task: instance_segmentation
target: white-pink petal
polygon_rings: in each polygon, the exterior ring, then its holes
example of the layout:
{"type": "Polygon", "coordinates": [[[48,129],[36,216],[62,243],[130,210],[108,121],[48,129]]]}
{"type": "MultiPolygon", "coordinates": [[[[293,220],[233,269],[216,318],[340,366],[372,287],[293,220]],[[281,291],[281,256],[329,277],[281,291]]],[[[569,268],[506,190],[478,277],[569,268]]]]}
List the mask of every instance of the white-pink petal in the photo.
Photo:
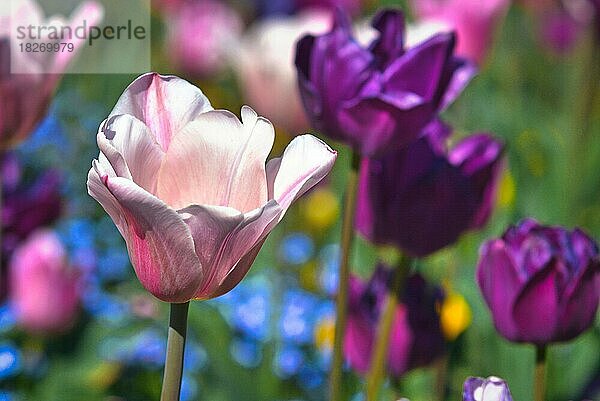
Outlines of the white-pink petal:
{"type": "Polygon", "coordinates": [[[114,222],[121,227],[121,232],[126,242],[130,258],[139,279],[145,288],[158,298],[167,302],[184,302],[192,298],[203,277],[201,265],[194,249],[194,242],[189,229],[177,212],[170,208],[166,204],[131,181],[120,177],[98,177],[107,189],[108,193],[100,191],[96,178],[91,178],[90,192],[105,208],[111,217],[116,216],[122,221],[114,222]]]}
{"type": "Polygon", "coordinates": [[[274,130],[268,120],[258,116],[249,108],[243,108],[242,113],[244,120],[243,125],[234,114],[223,110],[208,111],[188,125],[174,137],[159,172],[157,195],[176,210],[195,204],[231,207],[243,213],[258,208],[267,202],[267,189],[265,167],[265,162],[274,141],[274,130]]]}
{"type": "Polygon", "coordinates": [[[286,148],[282,157],[270,160],[267,166],[267,179],[270,191],[269,196],[276,200],[285,210],[298,198],[326,176],[332,168],[338,154],[322,141],[311,135],[306,134],[295,138],[286,148]]]}
{"type": "Polygon", "coordinates": [[[156,141],[146,125],[131,115],[118,115],[105,120],[100,129],[97,140],[100,150],[106,157],[118,176],[131,179],[141,187],[152,194],[156,194],[157,175],[164,156],[162,149],[156,141]]]}
{"type": "Polygon", "coordinates": [[[121,114],[130,114],[146,124],[164,151],[168,149],[173,136],[179,132],[182,128],[202,114],[213,109],[208,99],[199,88],[180,78],[173,76],[165,76],[155,73],[149,73],[141,76],[131,83],[121,96],[111,113],[109,117],[121,114]]]}

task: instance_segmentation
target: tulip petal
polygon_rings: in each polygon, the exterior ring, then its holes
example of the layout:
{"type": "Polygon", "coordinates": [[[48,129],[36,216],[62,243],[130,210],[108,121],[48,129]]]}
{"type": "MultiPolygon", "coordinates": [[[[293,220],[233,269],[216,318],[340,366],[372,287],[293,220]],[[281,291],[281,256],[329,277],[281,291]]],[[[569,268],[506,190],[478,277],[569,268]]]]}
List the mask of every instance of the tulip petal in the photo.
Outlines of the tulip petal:
{"type": "Polygon", "coordinates": [[[117,215],[121,221],[115,221],[125,240],[133,266],[140,281],[146,289],[158,298],[167,302],[185,302],[191,299],[203,276],[201,265],[194,251],[194,243],[189,229],[175,210],[171,209],[160,200],[144,190],[131,181],[120,177],[97,176],[110,192],[100,191],[97,185],[97,181],[93,179],[89,188],[90,194],[100,202],[111,217],[117,215]]]}
{"type": "Polygon", "coordinates": [[[401,305],[396,307],[395,315],[389,342],[390,345],[388,351],[388,366],[393,375],[398,377],[408,370],[410,360],[409,356],[413,339],[412,332],[408,322],[407,312],[405,307],[401,305]]]}
{"type": "MultiPolygon", "coordinates": [[[[578,277],[562,295],[562,301],[566,303],[564,308],[559,317],[560,321],[559,326],[560,332],[558,335],[560,341],[566,341],[575,337],[590,326],[595,318],[599,303],[600,294],[597,289],[600,288],[600,262],[597,258],[589,262],[587,266],[578,273],[578,277]]],[[[576,229],[573,235],[585,235],[576,229]]],[[[584,257],[579,260],[585,260],[584,257]]]]}
{"type": "Polygon", "coordinates": [[[174,208],[178,209],[194,204],[200,204],[232,207],[243,213],[258,208],[267,202],[267,186],[265,168],[265,162],[274,141],[274,129],[268,120],[258,116],[251,108],[242,108],[243,125],[232,112],[217,110],[208,112],[189,124],[174,138],[161,166],[158,183],[158,196],[174,208]]]}
{"type": "Polygon", "coordinates": [[[481,257],[477,269],[477,281],[481,290],[485,300],[492,312],[496,329],[507,338],[513,340],[517,340],[518,331],[513,319],[513,307],[522,284],[515,269],[515,265],[502,240],[491,240],[484,244],[481,251],[481,257]]]}
{"type": "Polygon", "coordinates": [[[338,154],[323,142],[312,135],[302,135],[297,137],[287,146],[282,157],[270,160],[267,164],[267,177],[268,185],[272,190],[273,197],[282,208],[283,212],[279,217],[279,221],[291,203],[319,182],[330,172],[338,154]]]}
{"type": "Polygon", "coordinates": [[[179,132],[182,128],[202,114],[213,109],[208,99],[199,88],[180,78],[173,76],[165,76],[155,73],[149,73],[141,76],[131,83],[121,96],[108,118],[121,114],[130,114],[147,125],[164,151],[168,149],[173,136],[179,132]]]}
{"type": "Polygon", "coordinates": [[[122,236],[125,237],[125,219],[122,213],[121,207],[105,185],[103,181],[103,177],[115,177],[114,172],[110,172],[106,170],[104,165],[94,159],[92,167],[88,173],[87,184],[88,194],[98,201],[103,208],[112,219],[122,236]]]}
{"type": "Polygon", "coordinates": [[[97,137],[98,145],[101,151],[106,157],[118,176],[131,179],[141,187],[152,194],[156,193],[157,174],[163,158],[164,153],[149,131],[148,127],[131,115],[118,115],[110,118],[103,123],[97,137]]]}
{"type": "Polygon", "coordinates": [[[545,268],[539,271],[532,277],[528,281],[515,302],[513,307],[514,321],[516,326],[521,334],[519,340],[533,343],[543,345],[555,339],[558,321],[559,303],[559,295],[557,291],[557,270],[554,265],[556,262],[549,262],[545,268]]]}
{"type": "Polygon", "coordinates": [[[225,292],[220,292],[221,286],[232,272],[239,269],[230,279],[239,278],[238,282],[245,275],[258,251],[255,247],[258,243],[262,243],[266,236],[278,221],[277,217],[281,214],[281,208],[275,201],[271,201],[262,207],[242,215],[234,209],[222,207],[193,205],[179,211],[180,214],[184,214],[185,223],[189,226],[196,245],[196,251],[203,265],[204,278],[201,285],[195,293],[195,298],[204,299],[212,298],[225,292]],[[240,260],[250,254],[254,254],[251,260],[245,259],[241,265],[240,260]]]}
{"type": "Polygon", "coordinates": [[[384,81],[385,93],[390,97],[404,96],[408,92],[414,93],[426,101],[433,101],[439,89],[440,80],[443,76],[446,65],[451,57],[455,39],[453,34],[440,33],[434,36],[428,40],[410,49],[384,72],[384,81]]]}
{"type": "Polygon", "coordinates": [[[404,35],[405,27],[403,13],[397,10],[388,9],[380,12],[373,18],[371,25],[380,32],[379,37],[373,41],[370,47],[371,52],[375,55],[382,70],[390,63],[404,54],[404,35]]]}

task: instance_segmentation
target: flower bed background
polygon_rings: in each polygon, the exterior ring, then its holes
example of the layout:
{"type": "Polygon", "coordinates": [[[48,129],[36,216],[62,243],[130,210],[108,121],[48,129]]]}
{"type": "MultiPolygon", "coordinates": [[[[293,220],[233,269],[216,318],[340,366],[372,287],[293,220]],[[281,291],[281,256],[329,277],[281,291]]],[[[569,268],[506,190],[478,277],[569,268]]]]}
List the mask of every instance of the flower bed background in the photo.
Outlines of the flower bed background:
{"type": "MultiPolygon", "coordinates": [[[[5,156],[3,163],[2,305],[0,309],[0,400],[143,400],[159,398],[166,341],[167,307],[142,289],[130,265],[124,243],[110,219],[85,191],[86,172],[98,152],[95,138],[98,126],[134,76],[108,75],[64,75],[46,116],[28,139],[5,156]],[[27,252],[31,258],[46,258],[49,251],[70,269],[68,277],[55,277],[34,287],[19,300],[7,292],[11,255],[45,236],[47,253],[27,252]],[[57,299],[30,324],[15,317],[15,302],[28,302],[32,309],[46,307],[50,299],[57,299]],[[76,301],[48,296],[67,280],[75,281],[76,301]]],[[[440,292],[436,307],[445,341],[442,353],[430,364],[406,372],[388,382],[385,399],[402,396],[415,401],[437,399],[440,383],[447,383],[446,400],[460,400],[465,377],[496,375],[508,381],[514,400],[531,400],[534,351],[530,346],[510,343],[498,335],[474,277],[480,248],[486,239],[500,236],[507,226],[529,215],[544,223],[581,227],[594,238],[600,238],[600,114],[597,53],[600,39],[592,27],[573,21],[575,33],[569,46],[562,46],[566,28],[560,29],[557,40],[545,18],[561,9],[538,12],[521,2],[510,5],[505,19],[499,19],[476,77],[443,116],[454,128],[457,138],[476,131],[491,131],[506,144],[507,165],[499,183],[493,216],[483,229],[462,235],[457,242],[419,261],[417,269],[440,292]]],[[[247,277],[234,290],[220,298],[191,304],[182,394],[182,400],[325,400],[333,334],[342,196],[350,161],[350,151],[339,143],[327,142],[340,153],[330,177],[290,208],[284,220],[269,237],[247,277]]],[[[177,74],[201,87],[215,107],[238,111],[243,103],[253,105],[260,114],[272,119],[277,135],[272,155],[279,155],[294,135],[304,132],[319,134],[301,119],[285,120],[295,111],[290,100],[289,112],[275,120],[277,105],[258,105],[249,99],[270,97],[282,90],[281,103],[298,96],[295,85],[271,88],[258,80],[269,71],[267,82],[274,85],[282,73],[275,65],[259,67],[259,75],[245,75],[244,58],[292,65],[282,47],[273,58],[265,49],[249,56],[237,48],[237,38],[214,39],[228,48],[211,49],[209,53],[223,52],[222,62],[198,67],[182,62],[170,50],[209,28],[189,26],[182,38],[172,31],[181,3],[163,1],[153,9],[153,70],[177,74]]],[[[549,348],[548,400],[600,398],[600,327],[597,319],[593,326],[574,341],[549,348]]],[[[249,26],[274,17],[266,9],[280,3],[287,15],[295,10],[286,2],[259,2],[229,3],[236,22],[231,26],[249,26]]],[[[378,257],[389,258],[389,250],[377,250],[358,234],[351,260],[351,270],[366,281],[375,269],[378,257]]],[[[369,17],[378,6],[391,5],[410,12],[405,2],[366,2],[352,7],[356,21],[369,17]]],[[[359,400],[364,380],[351,369],[346,381],[347,399],[359,400]]],[[[411,359],[408,350],[399,357],[411,359]]]]}

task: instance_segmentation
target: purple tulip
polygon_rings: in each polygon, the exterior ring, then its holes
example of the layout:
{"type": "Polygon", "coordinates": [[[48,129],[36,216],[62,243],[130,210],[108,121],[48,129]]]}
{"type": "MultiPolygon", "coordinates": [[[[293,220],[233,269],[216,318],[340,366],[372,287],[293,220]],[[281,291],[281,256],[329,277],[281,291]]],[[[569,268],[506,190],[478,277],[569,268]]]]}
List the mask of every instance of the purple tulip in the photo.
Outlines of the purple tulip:
{"type": "MultiPolygon", "coordinates": [[[[440,297],[440,291],[426,284],[425,280],[418,274],[409,278],[404,291],[403,302],[398,306],[390,337],[390,343],[388,351],[388,370],[395,376],[399,376],[409,370],[429,364],[444,352],[445,345],[439,322],[439,316],[435,306],[440,297]]],[[[368,372],[372,351],[376,338],[378,321],[384,307],[385,295],[390,284],[391,274],[390,270],[380,264],[367,284],[355,276],[350,278],[348,321],[344,341],[344,352],[348,361],[354,370],[362,374],[368,372]]]]}
{"type": "Polygon", "coordinates": [[[320,36],[306,35],[298,42],[295,62],[298,72],[299,85],[304,107],[314,127],[336,140],[343,141],[365,156],[371,156],[411,142],[418,137],[424,127],[442,110],[457,97],[474,74],[474,65],[453,56],[455,38],[453,34],[438,34],[410,49],[404,48],[404,19],[402,13],[396,10],[384,10],[375,16],[372,25],[380,34],[367,48],[360,46],[352,35],[349,22],[342,13],[337,13],[334,25],[330,32],[320,36]]]}
{"type": "Polygon", "coordinates": [[[465,382],[463,388],[463,401],[512,401],[512,399],[509,388],[505,381],[497,377],[490,376],[486,379],[477,377],[469,377],[465,382]]]}
{"type": "Polygon", "coordinates": [[[445,150],[445,139],[450,132],[448,127],[437,121],[428,126],[423,137],[406,147],[392,152],[381,158],[364,159],[361,166],[359,186],[356,225],[359,232],[372,242],[383,245],[394,245],[414,256],[426,256],[456,241],[465,230],[482,227],[491,213],[499,175],[503,164],[502,160],[503,145],[488,134],[476,134],[463,139],[450,151],[445,150]]]}
{"type": "Polygon", "coordinates": [[[489,240],[483,245],[477,272],[477,280],[486,302],[490,308],[496,329],[509,341],[530,342],[540,346],[552,342],[569,340],[577,336],[593,323],[599,301],[600,275],[600,258],[597,244],[580,229],[569,231],[559,226],[542,226],[532,219],[525,219],[516,226],[510,227],[501,238],[489,240]]]}

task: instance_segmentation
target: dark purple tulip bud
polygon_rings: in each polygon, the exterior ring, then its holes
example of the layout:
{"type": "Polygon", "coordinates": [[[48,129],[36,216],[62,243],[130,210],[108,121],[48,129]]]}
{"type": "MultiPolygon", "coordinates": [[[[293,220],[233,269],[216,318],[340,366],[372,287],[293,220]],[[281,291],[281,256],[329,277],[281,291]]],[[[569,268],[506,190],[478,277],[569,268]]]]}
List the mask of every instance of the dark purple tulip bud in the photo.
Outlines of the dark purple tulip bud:
{"type": "Polygon", "coordinates": [[[516,226],[510,227],[501,238],[489,240],[483,245],[477,271],[477,280],[486,302],[491,310],[495,326],[499,333],[511,341],[532,343],[541,346],[551,342],[571,340],[585,330],[593,323],[599,301],[600,275],[600,258],[596,242],[579,229],[569,231],[559,226],[542,226],[532,219],[525,219],[516,226]]]}
{"type": "Polygon", "coordinates": [[[3,180],[3,200],[1,212],[2,216],[2,258],[7,257],[12,252],[19,242],[23,241],[27,236],[37,228],[51,223],[59,216],[61,203],[60,188],[60,177],[57,171],[50,170],[45,172],[31,184],[26,184],[18,181],[21,175],[19,161],[11,154],[7,154],[2,166],[3,180]]]}
{"type": "MultiPolygon", "coordinates": [[[[442,300],[442,291],[429,285],[419,274],[408,278],[403,294],[402,301],[398,306],[390,336],[390,343],[388,351],[388,369],[392,375],[399,376],[409,370],[429,364],[444,353],[445,344],[440,325],[439,315],[435,305],[442,300]]],[[[377,334],[378,321],[383,310],[386,295],[391,284],[391,271],[380,264],[367,284],[353,275],[350,280],[348,320],[344,341],[344,353],[352,368],[363,375],[368,371],[372,352],[377,334]]]]}
{"type": "Polygon", "coordinates": [[[363,159],[360,174],[356,225],[359,232],[372,242],[382,245],[394,245],[414,256],[426,256],[456,241],[461,234],[467,230],[481,227],[488,219],[492,210],[498,181],[503,164],[503,145],[489,134],[474,134],[462,140],[449,152],[445,147],[445,140],[450,132],[449,128],[436,120],[426,128],[424,136],[408,146],[391,152],[380,158],[363,159]]]}
{"type": "Polygon", "coordinates": [[[396,10],[384,10],[375,16],[371,25],[379,32],[379,36],[365,49],[352,36],[349,22],[340,11],[336,15],[334,26],[329,33],[319,36],[306,35],[298,42],[295,63],[297,67],[300,91],[306,112],[314,127],[333,139],[343,141],[364,156],[380,154],[409,143],[416,139],[427,124],[460,94],[475,72],[475,66],[453,56],[455,40],[454,34],[438,34],[410,49],[404,49],[404,19],[402,13],[396,10]]]}
{"type": "Polygon", "coordinates": [[[508,386],[505,381],[497,377],[490,376],[486,379],[477,377],[469,377],[465,382],[463,388],[463,401],[513,401],[508,386]]]}

